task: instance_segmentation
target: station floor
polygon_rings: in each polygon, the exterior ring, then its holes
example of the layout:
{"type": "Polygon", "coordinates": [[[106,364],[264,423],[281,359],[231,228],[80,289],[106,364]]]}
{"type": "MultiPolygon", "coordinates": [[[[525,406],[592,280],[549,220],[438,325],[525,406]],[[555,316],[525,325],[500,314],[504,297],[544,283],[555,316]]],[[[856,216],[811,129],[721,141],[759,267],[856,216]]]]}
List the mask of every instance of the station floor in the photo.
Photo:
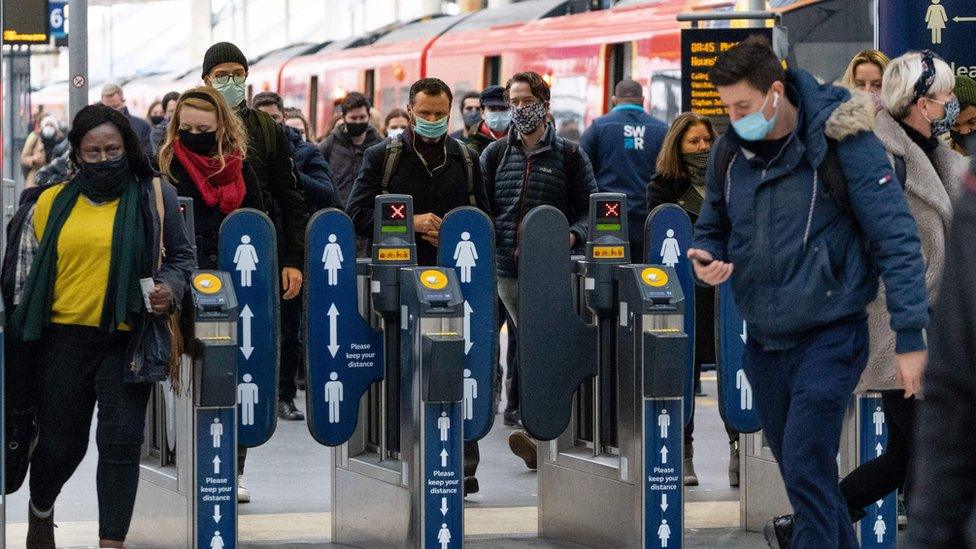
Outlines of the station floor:
{"type": "MultiPolygon", "coordinates": [[[[268,444],[250,451],[243,481],[251,493],[252,503],[240,505],[239,544],[242,548],[285,548],[344,547],[331,543],[330,450],[313,441],[304,422],[279,421],[276,433],[268,444]]],[[[500,413],[491,432],[481,443],[480,492],[466,498],[465,523],[466,547],[478,549],[534,548],[541,549],[583,548],[578,544],[553,542],[537,539],[537,476],[508,450],[507,438],[512,429],[503,425],[500,413]]],[[[695,464],[701,486],[687,489],[685,547],[766,548],[762,535],[739,530],[739,491],[728,486],[727,469],[729,457],[727,437],[717,411],[714,371],[703,374],[704,396],[697,398],[695,445],[695,464]]],[[[94,488],[97,455],[93,435],[87,457],[63,490],[55,509],[57,547],[97,547],[98,517],[94,488]]],[[[25,547],[28,491],[24,488],[7,498],[6,548],[16,549],[25,547]]],[[[295,402],[304,409],[304,393],[295,402]]]]}

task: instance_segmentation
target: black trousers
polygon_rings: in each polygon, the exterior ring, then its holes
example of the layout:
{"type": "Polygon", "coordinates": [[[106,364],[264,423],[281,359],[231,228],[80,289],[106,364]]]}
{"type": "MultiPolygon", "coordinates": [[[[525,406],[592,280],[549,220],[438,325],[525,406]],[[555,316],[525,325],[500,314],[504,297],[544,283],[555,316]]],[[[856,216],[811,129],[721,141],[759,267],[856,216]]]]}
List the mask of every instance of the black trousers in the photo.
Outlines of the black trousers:
{"type": "Polygon", "coordinates": [[[94,406],[98,404],[96,440],[98,451],[96,485],[99,513],[99,537],[107,540],[124,541],[130,525],[138,482],[140,456],[145,424],[146,408],[152,384],[126,384],[123,378],[128,359],[125,353],[130,334],[124,333],[109,334],[90,327],[54,325],[44,332],[40,345],[39,398],[38,416],[39,440],[31,461],[30,494],[34,506],[42,511],[52,508],[63,486],[70,478],[86,454],[94,406]]]}
{"type": "Polygon", "coordinates": [[[882,455],[859,466],[841,481],[840,488],[849,508],[853,510],[860,510],[878,501],[903,486],[907,502],[912,480],[908,475],[910,460],[914,449],[913,436],[916,401],[914,397],[907,399],[903,398],[903,391],[882,391],[883,410],[888,430],[887,446],[882,455]]]}
{"type": "Polygon", "coordinates": [[[297,393],[296,378],[299,371],[304,369],[304,357],[302,336],[303,299],[302,292],[291,300],[280,299],[280,358],[278,398],[283,401],[294,401],[297,393]]]}

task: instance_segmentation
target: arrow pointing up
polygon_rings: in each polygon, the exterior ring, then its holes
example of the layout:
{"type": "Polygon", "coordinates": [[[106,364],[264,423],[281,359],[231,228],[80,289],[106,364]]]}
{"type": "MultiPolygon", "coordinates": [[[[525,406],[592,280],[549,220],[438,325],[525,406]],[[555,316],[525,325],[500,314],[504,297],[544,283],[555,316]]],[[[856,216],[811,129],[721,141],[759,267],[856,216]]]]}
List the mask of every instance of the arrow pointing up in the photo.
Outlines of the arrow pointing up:
{"type": "Polygon", "coordinates": [[[747,327],[745,319],[744,321],[743,319],[742,332],[740,335],[741,338],[744,344],[747,340],[747,327]]]}
{"type": "Polygon", "coordinates": [[[466,299],[464,302],[464,311],[463,326],[465,345],[464,352],[466,356],[473,346],[473,342],[471,340],[471,314],[473,310],[466,299]]]}
{"type": "Polygon", "coordinates": [[[254,347],[252,345],[252,321],[254,314],[247,304],[246,304],[240,314],[240,318],[242,319],[242,327],[243,333],[242,340],[241,351],[247,361],[254,351],[254,347]]]}
{"type": "Polygon", "coordinates": [[[447,499],[446,497],[442,497],[441,499],[441,503],[440,512],[441,510],[443,516],[446,516],[447,512],[448,512],[447,499]]]}
{"type": "Polygon", "coordinates": [[[669,506],[667,502],[667,494],[662,494],[661,499],[661,504],[660,506],[662,510],[662,512],[666,512],[666,511],[669,506]]]}
{"type": "Polygon", "coordinates": [[[334,359],[339,349],[339,346],[337,342],[338,337],[337,332],[337,319],[339,313],[334,303],[333,302],[327,314],[329,318],[329,325],[330,337],[328,349],[334,359]]]}
{"type": "Polygon", "coordinates": [[[661,461],[662,465],[667,463],[667,459],[668,451],[666,447],[667,446],[662,446],[661,451],[660,449],[661,459],[662,457],[661,461]]]}
{"type": "Polygon", "coordinates": [[[220,456],[215,456],[212,463],[213,463],[214,467],[214,474],[220,474],[220,467],[221,461],[219,457],[220,456]]]}
{"type": "Polygon", "coordinates": [[[879,442],[876,446],[875,448],[876,452],[876,456],[880,457],[883,452],[883,447],[879,442]]]}
{"type": "Polygon", "coordinates": [[[440,452],[441,463],[441,467],[447,467],[448,455],[446,449],[442,449],[441,454],[440,452]]]}
{"type": "Polygon", "coordinates": [[[213,518],[215,522],[219,524],[221,517],[220,511],[220,507],[219,505],[215,505],[213,518]]]}
{"type": "Polygon", "coordinates": [[[879,499],[876,503],[879,509],[883,506],[883,502],[884,502],[883,498],[881,499],[879,499]]]}

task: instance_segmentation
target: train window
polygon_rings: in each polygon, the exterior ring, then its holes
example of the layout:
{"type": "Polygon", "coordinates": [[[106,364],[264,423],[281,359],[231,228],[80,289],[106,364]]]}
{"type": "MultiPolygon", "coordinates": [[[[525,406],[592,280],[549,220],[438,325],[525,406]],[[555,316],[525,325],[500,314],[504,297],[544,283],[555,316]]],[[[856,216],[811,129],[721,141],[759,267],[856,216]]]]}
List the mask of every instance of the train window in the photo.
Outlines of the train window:
{"type": "Polygon", "coordinates": [[[483,78],[484,86],[482,87],[487,87],[491,85],[500,85],[501,71],[501,57],[496,55],[497,56],[486,56],[484,60],[484,74],[483,78]]]}
{"type": "Polygon", "coordinates": [[[652,73],[650,80],[650,99],[652,116],[670,123],[682,112],[681,97],[681,76],[679,70],[669,70],[652,73]]]}
{"type": "Polygon", "coordinates": [[[309,117],[310,131],[312,136],[317,136],[318,134],[318,79],[317,74],[310,77],[309,92],[309,101],[307,113],[309,117]]]}
{"type": "Polygon", "coordinates": [[[586,76],[556,76],[551,79],[551,111],[555,121],[558,135],[577,142],[585,127],[587,104],[587,93],[588,81],[586,76]]]}
{"type": "Polygon", "coordinates": [[[364,84],[363,86],[364,94],[368,99],[371,105],[375,105],[375,70],[369,69],[364,72],[364,84]]]}
{"type": "Polygon", "coordinates": [[[628,42],[609,45],[607,49],[605,73],[606,75],[605,82],[606,88],[604,96],[604,111],[608,111],[612,106],[610,103],[610,98],[617,83],[632,76],[632,44],[628,42]]]}

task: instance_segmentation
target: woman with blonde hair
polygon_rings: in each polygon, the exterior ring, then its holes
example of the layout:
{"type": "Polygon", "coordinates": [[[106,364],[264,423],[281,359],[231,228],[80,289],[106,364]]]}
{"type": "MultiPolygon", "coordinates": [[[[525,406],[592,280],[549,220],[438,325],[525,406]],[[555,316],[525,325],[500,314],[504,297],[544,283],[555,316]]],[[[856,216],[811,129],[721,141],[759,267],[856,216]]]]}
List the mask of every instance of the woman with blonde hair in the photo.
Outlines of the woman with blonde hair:
{"type": "Polygon", "coordinates": [[[846,70],[842,80],[843,84],[852,90],[859,90],[870,94],[874,102],[876,111],[881,110],[882,106],[880,98],[882,88],[884,72],[890,61],[886,55],[878,50],[868,49],[860,52],[853,57],[846,70]]]}
{"type": "Polygon", "coordinates": [[[180,95],[172,120],[167,127],[166,139],[158,154],[160,169],[177,189],[179,196],[193,198],[194,226],[199,268],[217,269],[217,243],[220,224],[227,215],[240,207],[250,207],[266,211],[262,193],[256,175],[246,159],[247,135],[242,122],[231,110],[221,95],[209,87],[197,87],[180,95]]]}

